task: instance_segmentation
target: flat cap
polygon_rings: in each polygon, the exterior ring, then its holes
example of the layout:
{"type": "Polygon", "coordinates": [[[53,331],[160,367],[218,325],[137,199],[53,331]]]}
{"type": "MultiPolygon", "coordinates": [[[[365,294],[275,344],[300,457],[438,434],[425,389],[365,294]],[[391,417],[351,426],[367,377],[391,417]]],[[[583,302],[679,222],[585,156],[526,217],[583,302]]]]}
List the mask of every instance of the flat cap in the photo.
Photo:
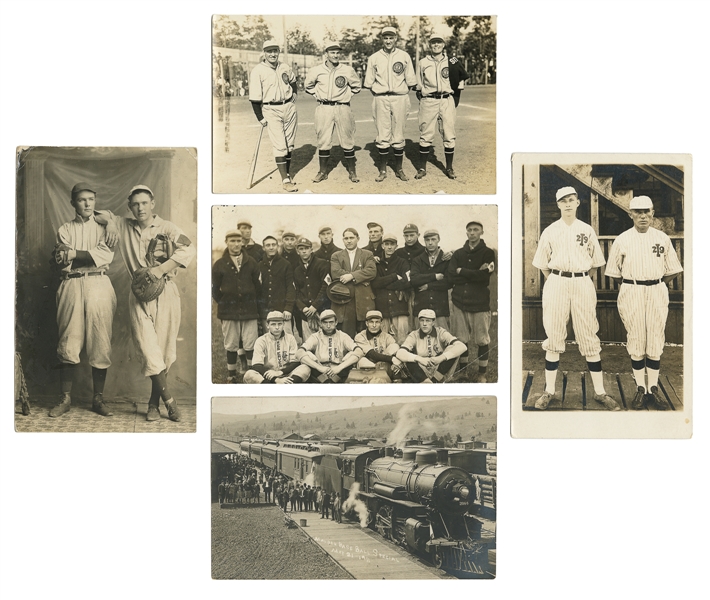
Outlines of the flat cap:
{"type": "Polygon", "coordinates": [[[232,237],[236,237],[243,238],[242,233],[238,230],[230,230],[226,233],[225,237],[225,240],[232,237]]]}
{"type": "Polygon", "coordinates": [[[324,232],[327,231],[331,231],[332,233],[332,228],[329,226],[323,226],[319,228],[318,233],[319,235],[324,232]]]}
{"type": "Polygon", "coordinates": [[[440,238],[440,235],[437,229],[429,229],[424,232],[423,236],[426,240],[427,237],[439,236],[440,238]]]}
{"type": "Polygon", "coordinates": [[[312,244],[311,241],[304,237],[300,237],[302,238],[299,238],[296,244],[296,247],[305,247],[312,248],[312,244]]]}
{"type": "Polygon", "coordinates": [[[382,319],[384,317],[383,316],[381,312],[377,310],[371,310],[366,313],[366,318],[365,320],[367,321],[374,318],[382,319]]]}
{"type": "Polygon", "coordinates": [[[418,319],[426,318],[434,320],[436,319],[436,314],[434,310],[430,309],[421,309],[418,315],[418,319]]]}
{"type": "Polygon", "coordinates": [[[367,225],[368,230],[374,227],[378,227],[382,228],[382,225],[378,224],[380,223],[372,222],[368,222],[367,225]]]}
{"type": "Polygon", "coordinates": [[[473,225],[477,225],[481,227],[483,230],[483,224],[479,221],[474,220],[467,223],[466,228],[467,228],[473,225]]]}
{"type": "Polygon", "coordinates": [[[557,190],[556,195],[556,202],[567,196],[572,194],[577,195],[575,188],[570,186],[566,186],[557,190]]]}
{"type": "Polygon", "coordinates": [[[411,224],[406,224],[403,230],[403,233],[419,233],[418,227],[414,224],[409,223],[411,224]]]}
{"type": "Polygon", "coordinates": [[[237,225],[237,227],[242,227],[240,226],[245,225],[249,227],[250,228],[252,228],[252,224],[251,224],[250,220],[242,218],[243,219],[238,220],[237,225]]]}
{"type": "Polygon", "coordinates": [[[394,234],[388,233],[383,235],[382,240],[383,243],[387,241],[391,241],[392,242],[397,243],[397,238],[394,234]]]}
{"type": "Polygon", "coordinates": [[[332,310],[331,309],[327,309],[323,311],[322,311],[319,316],[320,321],[322,321],[329,318],[333,318],[337,319],[336,313],[332,310]]]}
{"type": "Polygon", "coordinates": [[[81,182],[74,185],[71,191],[72,196],[82,191],[89,191],[96,194],[95,186],[86,182],[81,182]]]}
{"type": "Polygon", "coordinates": [[[287,237],[291,237],[295,238],[297,237],[296,234],[290,231],[285,231],[282,235],[282,239],[287,237]]]}
{"type": "Polygon", "coordinates": [[[266,320],[267,322],[272,321],[284,321],[285,319],[284,315],[282,312],[278,311],[270,311],[267,315],[266,320]]]}
{"type": "Polygon", "coordinates": [[[135,192],[144,191],[142,192],[147,192],[152,196],[154,195],[152,190],[147,186],[142,184],[140,184],[131,188],[129,192],[129,197],[135,192]]]}
{"type": "Polygon", "coordinates": [[[653,209],[653,203],[650,197],[646,196],[638,196],[632,198],[629,206],[630,210],[639,209],[641,210],[646,209],[653,209]]]}
{"type": "Polygon", "coordinates": [[[274,39],[268,39],[263,42],[263,44],[262,49],[265,50],[269,48],[275,47],[280,50],[280,44],[274,39]]]}

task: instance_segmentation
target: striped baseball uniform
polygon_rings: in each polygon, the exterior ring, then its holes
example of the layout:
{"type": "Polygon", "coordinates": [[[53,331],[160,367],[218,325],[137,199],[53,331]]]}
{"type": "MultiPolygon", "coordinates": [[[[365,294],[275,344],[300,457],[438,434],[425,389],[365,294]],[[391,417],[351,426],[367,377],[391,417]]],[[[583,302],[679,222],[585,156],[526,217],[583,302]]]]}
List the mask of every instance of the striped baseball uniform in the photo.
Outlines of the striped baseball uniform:
{"type": "Polygon", "coordinates": [[[352,338],[348,335],[340,330],[336,330],[333,335],[326,335],[322,330],[313,334],[302,344],[301,348],[307,352],[311,353],[318,362],[323,365],[336,365],[342,363],[344,358],[350,353],[356,350],[356,346],[352,338]]]}
{"type": "Polygon", "coordinates": [[[395,148],[403,148],[405,143],[404,136],[404,130],[408,113],[411,107],[409,99],[409,89],[416,85],[416,78],[410,56],[403,50],[394,47],[391,53],[380,50],[368,58],[366,77],[363,87],[371,89],[374,95],[372,110],[377,131],[376,144],[378,148],[388,148],[390,145],[395,148]]]}
{"type": "Polygon", "coordinates": [[[679,273],[683,270],[671,241],[665,233],[650,226],[644,234],[632,228],[619,235],[613,244],[609,254],[605,274],[610,277],[622,278],[617,301],[618,310],[627,332],[627,350],[630,356],[639,359],[645,355],[654,360],[660,359],[665,341],[665,328],[668,312],[669,295],[667,286],[662,282],[663,277],[679,273]]]}
{"type": "MultiPolygon", "coordinates": [[[[310,367],[299,363],[294,369],[293,363],[298,363],[296,356],[298,346],[294,336],[284,332],[279,338],[274,338],[270,332],[258,338],[254,346],[254,353],[252,361],[252,367],[262,365],[265,371],[270,370],[284,371],[284,376],[297,375],[306,382],[310,375],[310,367]]],[[[261,383],[264,379],[263,375],[252,368],[244,374],[244,383],[261,383]]]]}
{"type": "Polygon", "coordinates": [[[363,330],[355,336],[354,341],[362,356],[357,364],[358,368],[375,368],[376,364],[366,357],[367,353],[372,350],[380,354],[394,356],[399,348],[393,336],[385,330],[381,330],[378,334],[373,335],[367,330],[363,330]]]}
{"type": "MultiPolygon", "coordinates": [[[[424,334],[418,329],[409,333],[401,347],[408,354],[413,354],[423,357],[434,357],[445,355],[447,359],[454,358],[465,351],[465,347],[458,353],[452,351],[446,352],[449,347],[458,339],[442,327],[435,326],[430,334],[424,334]]],[[[409,358],[407,362],[411,362],[411,355],[409,358]]]]}
{"type": "Polygon", "coordinates": [[[599,327],[596,315],[596,292],[593,281],[588,275],[579,275],[606,264],[596,234],[591,226],[577,219],[569,226],[560,218],[542,232],[532,265],[540,269],[553,271],[545,282],[543,290],[543,324],[547,337],[541,346],[544,350],[562,354],[565,350],[568,322],[571,316],[576,339],[581,353],[585,357],[600,354],[601,347],[597,332],[599,327]]]}
{"type": "Polygon", "coordinates": [[[90,365],[98,369],[106,369],[110,367],[112,324],[116,308],[116,296],[110,280],[106,274],[115,254],[105,243],[105,227],[97,223],[92,215],[86,222],[77,214],[75,219],[62,225],[57,233],[57,242],[75,250],[88,251],[95,264],[72,269],[72,263],[62,268],[62,281],[56,293],[57,311],[56,315],[59,335],[57,353],[60,363],[79,364],[81,351],[85,344],[90,365]]]}
{"type": "Polygon", "coordinates": [[[455,121],[456,115],[453,94],[449,81],[449,66],[447,56],[442,53],[442,58],[437,61],[431,56],[426,56],[420,60],[417,70],[417,90],[421,91],[422,97],[420,101],[418,114],[420,137],[419,143],[423,147],[432,146],[436,124],[440,121],[444,147],[449,148],[455,148],[455,121]]]}
{"type": "Polygon", "coordinates": [[[341,147],[346,150],[354,148],[355,119],[349,104],[353,95],[361,91],[361,83],[359,77],[351,66],[341,63],[333,68],[327,60],[324,63],[313,67],[308,71],[304,85],[306,93],[313,95],[318,102],[315,112],[314,122],[317,139],[317,145],[319,150],[329,150],[332,146],[333,130],[337,132],[341,147]]]}
{"type": "Polygon", "coordinates": [[[295,104],[295,97],[291,84],[295,82],[296,78],[290,66],[279,61],[274,68],[265,59],[252,69],[249,82],[249,101],[254,102],[260,102],[262,107],[263,115],[267,122],[267,127],[275,158],[284,156],[294,149],[297,128],[297,112],[295,104]]]}

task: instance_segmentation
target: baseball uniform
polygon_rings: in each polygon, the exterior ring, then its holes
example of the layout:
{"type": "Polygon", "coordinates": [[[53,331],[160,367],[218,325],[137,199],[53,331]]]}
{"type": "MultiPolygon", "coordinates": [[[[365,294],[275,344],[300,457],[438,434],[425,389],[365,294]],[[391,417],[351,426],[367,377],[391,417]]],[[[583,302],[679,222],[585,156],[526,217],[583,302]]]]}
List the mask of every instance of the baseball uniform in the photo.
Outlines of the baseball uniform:
{"type": "Polygon", "coordinates": [[[415,381],[421,382],[427,379],[442,381],[459,356],[466,350],[466,346],[453,335],[441,327],[435,326],[429,334],[424,334],[420,329],[410,332],[397,354],[397,358],[405,363],[410,374],[415,381]],[[415,360],[415,356],[426,357],[436,357],[444,355],[446,359],[434,369],[426,369],[415,360]]]}
{"type": "Polygon", "coordinates": [[[391,358],[388,360],[385,356],[390,357],[394,357],[399,347],[393,336],[383,329],[378,333],[373,335],[367,329],[358,333],[355,337],[354,341],[362,356],[358,363],[358,368],[375,368],[378,361],[382,361],[391,362],[391,358]]]}
{"type": "Polygon", "coordinates": [[[459,103],[461,92],[460,83],[466,81],[469,77],[463,66],[458,58],[454,56],[449,58],[449,81],[453,91],[455,108],[459,103]]]}
{"type": "Polygon", "coordinates": [[[310,368],[300,363],[296,356],[298,349],[295,337],[283,331],[279,338],[275,338],[270,332],[258,338],[254,346],[254,353],[251,368],[244,374],[244,383],[261,383],[265,381],[264,374],[270,370],[282,371],[284,377],[297,377],[299,382],[306,382],[310,375],[310,368]]]}
{"type": "MultiPolygon", "coordinates": [[[[299,352],[308,353],[312,359],[316,360],[320,364],[324,366],[341,364],[351,353],[356,352],[357,347],[351,337],[342,331],[336,329],[332,335],[326,335],[322,330],[313,334],[303,343],[299,352]]],[[[350,368],[347,368],[340,372],[340,379],[344,381],[349,374],[350,368]]],[[[314,377],[319,374],[314,371],[309,381],[314,382],[319,381],[314,377]]]]}
{"type": "Polygon", "coordinates": [[[372,288],[375,294],[375,307],[383,314],[382,329],[393,334],[400,345],[411,330],[409,326],[409,317],[410,309],[408,299],[411,292],[409,277],[409,266],[406,260],[396,254],[389,258],[383,257],[377,265],[377,274],[372,283],[372,288]]]}

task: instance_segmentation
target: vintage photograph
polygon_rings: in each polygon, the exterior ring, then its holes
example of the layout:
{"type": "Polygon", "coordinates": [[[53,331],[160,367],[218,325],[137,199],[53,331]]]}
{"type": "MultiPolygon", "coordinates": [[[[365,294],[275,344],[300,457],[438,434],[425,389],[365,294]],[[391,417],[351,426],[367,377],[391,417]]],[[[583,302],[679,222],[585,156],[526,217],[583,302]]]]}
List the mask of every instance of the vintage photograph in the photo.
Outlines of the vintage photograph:
{"type": "Polygon", "coordinates": [[[212,579],[490,579],[496,577],[497,439],[497,405],[495,396],[471,397],[379,397],[301,398],[297,397],[213,398],[211,437],[212,579]]]}
{"type": "MultiPolygon", "coordinates": [[[[662,437],[689,435],[689,395],[685,377],[687,365],[686,294],[690,284],[687,246],[689,215],[690,157],[686,155],[528,155],[514,155],[514,225],[523,235],[514,256],[522,259],[512,271],[520,296],[513,295],[514,332],[520,332],[519,344],[513,343],[513,408],[520,421],[545,423],[542,412],[561,411],[626,413],[624,428],[634,413],[669,413],[662,437]],[[670,420],[686,425],[679,430],[669,427],[670,420]],[[516,358],[522,373],[516,376],[516,358]]],[[[603,432],[643,437],[645,420],[637,419],[638,431],[608,426],[612,418],[602,417],[607,425],[603,432]]],[[[559,431],[552,437],[574,437],[585,430],[559,431]]],[[[654,427],[645,432],[653,437],[654,427]]]]}
{"type": "Polygon", "coordinates": [[[374,16],[214,15],[212,21],[213,193],[263,193],[468,194],[496,194],[495,152],[496,148],[497,18],[493,16],[374,16]]]}
{"type": "Polygon", "coordinates": [[[18,147],[16,201],[17,211],[15,325],[15,429],[19,431],[114,432],[194,432],[196,391],[196,199],[197,150],[188,148],[18,147]]]}
{"type": "Polygon", "coordinates": [[[420,206],[214,206],[212,210],[212,377],[214,383],[292,384],[297,383],[396,383],[496,382],[498,377],[497,267],[498,235],[497,205],[420,206]]]}

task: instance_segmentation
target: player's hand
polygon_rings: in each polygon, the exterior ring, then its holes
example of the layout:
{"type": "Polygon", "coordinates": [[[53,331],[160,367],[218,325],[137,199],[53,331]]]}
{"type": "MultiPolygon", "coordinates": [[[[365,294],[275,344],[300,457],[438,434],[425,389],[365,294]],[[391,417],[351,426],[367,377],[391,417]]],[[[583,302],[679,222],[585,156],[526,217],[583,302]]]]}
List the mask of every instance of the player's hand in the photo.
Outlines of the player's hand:
{"type": "Polygon", "coordinates": [[[458,87],[459,90],[463,90],[465,86],[465,82],[463,80],[459,82],[458,87]]]}
{"type": "Polygon", "coordinates": [[[313,306],[309,306],[302,310],[303,314],[307,317],[310,317],[314,315],[317,311],[313,306]]]}
{"type": "Polygon", "coordinates": [[[425,367],[428,367],[429,359],[425,357],[417,356],[415,356],[415,361],[421,365],[425,367]]]}
{"type": "Polygon", "coordinates": [[[440,281],[444,279],[444,275],[441,273],[436,273],[435,277],[437,281],[440,281]]]}
{"type": "Polygon", "coordinates": [[[419,292],[423,292],[427,290],[428,290],[428,284],[421,285],[418,289],[419,292]]]}
{"type": "Polygon", "coordinates": [[[493,273],[495,268],[494,262],[492,261],[488,266],[489,273],[493,273]]]}
{"type": "Polygon", "coordinates": [[[294,384],[293,380],[289,377],[280,377],[275,380],[276,385],[277,384],[294,384]]]}
{"type": "Polygon", "coordinates": [[[283,313],[285,321],[290,321],[292,317],[292,313],[288,311],[283,311],[283,313]]]}
{"type": "Polygon", "coordinates": [[[456,274],[460,274],[462,269],[462,267],[461,269],[460,267],[456,269],[456,274]]]}
{"type": "Polygon", "coordinates": [[[105,232],[105,236],[106,244],[109,248],[113,248],[117,244],[118,240],[118,231],[116,227],[113,223],[109,222],[106,226],[105,232]]]}
{"type": "Polygon", "coordinates": [[[423,97],[422,92],[419,90],[416,91],[416,96],[419,101],[421,101],[422,97],[423,97]]]}
{"type": "Polygon", "coordinates": [[[397,276],[398,281],[402,280],[403,279],[402,276],[401,277],[398,273],[397,276]]]}
{"type": "Polygon", "coordinates": [[[163,278],[164,274],[160,266],[157,266],[150,269],[150,273],[156,277],[158,279],[163,278]]]}
{"type": "Polygon", "coordinates": [[[451,259],[453,256],[453,252],[449,251],[444,254],[442,258],[443,261],[447,261],[451,259]]]}
{"type": "Polygon", "coordinates": [[[258,122],[263,126],[261,127],[266,127],[268,122],[267,121],[265,118],[263,118],[258,122]]]}
{"type": "Polygon", "coordinates": [[[343,275],[339,278],[340,283],[346,284],[354,280],[354,276],[352,274],[348,273],[343,275]]]}
{"type": "Polygon", "coordinates": [[[379,263],[380,261],[380,257],[376,256],[374,256],[374,259],[376,263],[379,263]]]}

